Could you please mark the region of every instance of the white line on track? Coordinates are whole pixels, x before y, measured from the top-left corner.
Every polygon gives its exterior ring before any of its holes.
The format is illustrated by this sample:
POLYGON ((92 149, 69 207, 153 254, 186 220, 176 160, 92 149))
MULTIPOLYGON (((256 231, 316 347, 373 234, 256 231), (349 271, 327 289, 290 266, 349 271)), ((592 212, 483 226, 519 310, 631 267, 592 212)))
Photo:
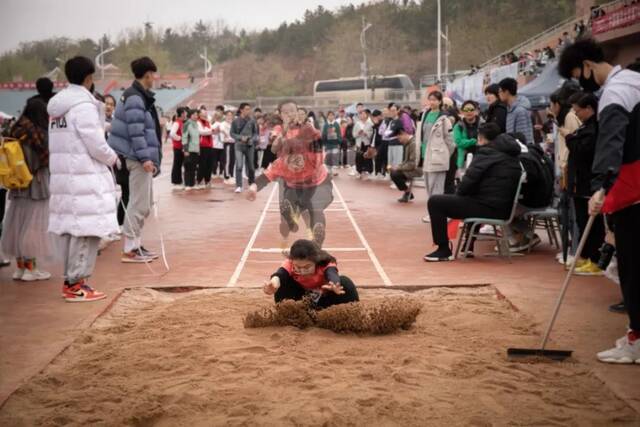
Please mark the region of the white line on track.
POLYGON ((362 244, 366 250, 376 270, 382 279, 385 286, 392 286, 392 283, 364 236, 361 230, 355 220, 349 208, 345 202, 339 189, 334 180, 333 187, 339 199, 346 211, 346 213, 350 220, 354 229, 360 240, 362 244))
POLYGON ((278 191, 278 183, 273 188, 252 235, 236 268, 234 272, 227 285, 227 287, 231 287, 236 285, 240 275, 249 256, 252 248, 256 240, 261 227, 264 221, 269 207, 274 197, 278 191))
MULTIPOLYGON (((367 251, 367 248, 362 247, 362 248, 323 248, 322 249, 328 252, 348 252, 367 251)), ((282 253, 284 249, 280 248, 252 248, 249 252, 260 253, 282 253)))

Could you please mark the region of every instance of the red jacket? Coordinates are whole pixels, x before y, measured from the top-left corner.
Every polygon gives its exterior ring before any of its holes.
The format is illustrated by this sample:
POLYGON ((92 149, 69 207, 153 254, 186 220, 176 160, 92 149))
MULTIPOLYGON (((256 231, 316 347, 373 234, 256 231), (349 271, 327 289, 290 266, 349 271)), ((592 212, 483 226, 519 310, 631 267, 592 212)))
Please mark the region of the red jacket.
POLYGON ((176 123, 179 125, 178 130, 176 133, 180 138, 176 140, 172 138, 172 143, 173 149, 177 149, 182 150, 183 146, 182 145, 182 134, 184 122, 180 119, 176 119, 176 123))
MULTIPOLYGON (((212 148, 213 146, 213 136, 211 135, 201 135, 200 138, 200 147, 208 148, 212 148)), ((211 130, 211 125, 209 121, 207 120, 199 120, 199 122, 205 129, 210 130, 211 130)))

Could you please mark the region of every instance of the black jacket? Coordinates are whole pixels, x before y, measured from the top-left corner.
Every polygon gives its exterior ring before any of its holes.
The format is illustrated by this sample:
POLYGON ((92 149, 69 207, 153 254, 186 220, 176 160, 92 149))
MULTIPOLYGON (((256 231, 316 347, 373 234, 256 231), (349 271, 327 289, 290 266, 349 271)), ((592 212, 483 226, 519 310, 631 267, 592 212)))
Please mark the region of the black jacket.
POLYGON ((500 101, 496 101, 488 107, 486 114, 486 123, 496 123, 500 128, 502 133, 506 132, 506 128, 507 106, 500 101))
POLYGON ((474 198, 479 202, 495 209, 502 218, 506 218, 510 215, 514 200, 515 194, 522 170, 519 161, 521 148, 514 138, 506 134, 502 134, 493 141, 483 146, 479 146, 467 171, 458 187, 457 194, 474 198))
POLYGON ((568 178, 567 187, 575 196, 582 197, 590 197, 592 193, 591 190, 591 180, 595 177, 592 172, 592 168, 595 152, 598 133, 598 127, 596 113, 590 118, 583 125, 574 132, 566 137, 566 144, 569 151, 568 164, 568 178))

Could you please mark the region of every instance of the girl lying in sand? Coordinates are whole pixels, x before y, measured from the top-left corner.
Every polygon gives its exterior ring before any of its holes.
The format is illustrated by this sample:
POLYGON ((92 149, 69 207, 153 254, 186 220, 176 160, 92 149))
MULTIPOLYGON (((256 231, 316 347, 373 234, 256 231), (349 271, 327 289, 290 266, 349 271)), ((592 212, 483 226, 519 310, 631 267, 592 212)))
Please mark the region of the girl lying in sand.
POLYGON ((310 297, 312 303, 315 308, 322 309, 333 305, 359 301, 358 293, 354 283, 347 276, 339 276, 336 259, 313 242, 308 240, 297 240, 291 247, 287 258, 282 265, 263 286, 264 292, 269 295, 273 295, 276 303, 286 299, 299 300, 306 296, 310 297))

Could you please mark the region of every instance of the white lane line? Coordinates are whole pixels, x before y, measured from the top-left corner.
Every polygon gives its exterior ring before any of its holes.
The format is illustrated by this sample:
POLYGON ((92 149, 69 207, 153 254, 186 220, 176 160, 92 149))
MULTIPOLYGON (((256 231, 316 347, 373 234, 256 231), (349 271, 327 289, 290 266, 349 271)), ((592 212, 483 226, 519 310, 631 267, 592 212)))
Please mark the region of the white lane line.
MULTIPOLYGON (((323 248, 322 249, 328 252, 348 252, 367 251, 367 248, 323 248)), ((256 253, 282 253, 284 249, 280 248, 252 248, 249 252, 256 253)))
POLYGON ((272 201, 278 190, 278 186, 277 182, 274 186, 262 212, 258 222, 250 239, 233 274, 228 282, 227 287, 231 287, 236 285, 240 275, 249 256, 252 248, 256 240, 261 227, 265 219, 268 209, 272 201))
MULTIPOLYGON (((253 260, 249 259, 248 258, 247 263, 270 264, 281 264, 282 262, 282 258, 278 258, 277 260, 253 260)), ((351 259, 347 258, 340 258, 339 262, 341 263, 348 262, 363 262, 370 263, 372 259, 368 258, 360 258, 362 259, 356 258, 351 259)))
POLYGON ((357 224, 349 208, 345 202, 339 189, 334 180, 333 187, 339 199, 346 210, 346 213, 350 220, 362 244, 367 251, 370 258, 376 270, 382 279, 385 286, 392 286, 392 282, 382 267, 378 259, 365 238, 361 230, 357 224))
MULTIPOLYGON (((345 212, 346 210, 347 209, 339 208, 328 208, 323 211, 325 212, 345 212)), ((271 208, 267 210, 270 212, 280 213, 280 209, 275 208, 271 208)))

